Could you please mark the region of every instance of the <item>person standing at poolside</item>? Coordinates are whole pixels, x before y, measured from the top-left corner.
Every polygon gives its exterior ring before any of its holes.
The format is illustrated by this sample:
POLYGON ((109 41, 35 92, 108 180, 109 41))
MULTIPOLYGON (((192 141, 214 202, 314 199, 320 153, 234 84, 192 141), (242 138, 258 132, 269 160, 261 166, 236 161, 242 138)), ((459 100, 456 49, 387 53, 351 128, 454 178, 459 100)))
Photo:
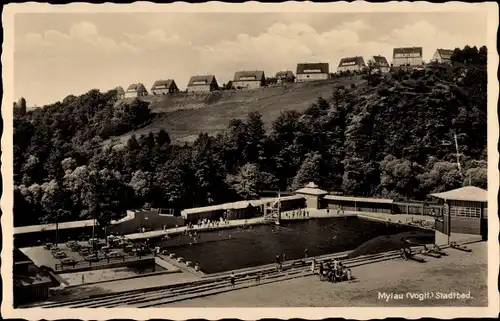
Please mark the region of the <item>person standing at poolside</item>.
POLYGON ((235 277, 234 272, 231 272, 230 279, 232 289, 233 288, 235 287, 235 277))
POLYGON ((304 258, 307 259, 308 257, 308 251, 307 247, 304 251, 304 258))

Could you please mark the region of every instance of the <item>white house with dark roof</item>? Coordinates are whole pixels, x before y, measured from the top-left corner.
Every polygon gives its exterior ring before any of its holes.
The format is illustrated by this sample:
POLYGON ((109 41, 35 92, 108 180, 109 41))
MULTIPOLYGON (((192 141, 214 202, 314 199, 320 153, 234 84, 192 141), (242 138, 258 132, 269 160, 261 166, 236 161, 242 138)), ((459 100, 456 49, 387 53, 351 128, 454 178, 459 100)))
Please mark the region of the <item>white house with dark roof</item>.
POLYGON ((233 88, 238 89, 246 88, 249 89, 254 89, 259 88, 265 85, 265 76, 264 71, 254 70, 256 71, 237 71, 234 76, 232 83, 233 88))
POLYGON ((190 78, 187 87, 189 93, 208 93, 219 89, 219 87, 216 79, 214 75, 204 75, 200 76, 198 75, 190 78))
POLYGON ((371 60, 373 61, 375 69, 382 73, 386 73, 390 71, 390 66, 386 58, 382 56, 378 55, 374 56, 373 56, 371 60))
POLYGON ((172 79, 169 79, 165 80, 156 80, 151 89, 151 92, 155 95, 165 95, 167 94, 179 92, 179 90, 174 80, 172 79))
POLYGON ((297 63, 296 77, 295 82, 305 82, 312 81, 327 80, 330 78, 329 69, 329 63, 297 63))
POLYGON ((145 87, 142 83, 138 83, 136 84, 132 84, 129 86, 128 87, 124 94, 124 97, 127 98, 135 98, 149 95, 145 87))
POLYGON ((366 66, 365 62, 363 57, 359 56, 355 56, 357 57, 350 57, 342 58, 339 63, 338 65, 337 72, 348 72, 346 71, 355 72, 359 72, 363 70, 366 66))
POLYGON ((437 49, 433 56, 432 61, 438 62, 441 63, 450 63, 451 61, 451 56, 453 55, 454 51, 455 50, 445 49, 437 49))
POLYGON ((293 71, 289 70, 285 71, 281 71, 277 72, 275 76, 277 80, 278 83, 294 82, 295 78, 293 71))
POLYGON ((423 64, 423 47, 406 47, 402 48, 393 48, 393 60, 392 65, 395 67, 421 67, 423 64))

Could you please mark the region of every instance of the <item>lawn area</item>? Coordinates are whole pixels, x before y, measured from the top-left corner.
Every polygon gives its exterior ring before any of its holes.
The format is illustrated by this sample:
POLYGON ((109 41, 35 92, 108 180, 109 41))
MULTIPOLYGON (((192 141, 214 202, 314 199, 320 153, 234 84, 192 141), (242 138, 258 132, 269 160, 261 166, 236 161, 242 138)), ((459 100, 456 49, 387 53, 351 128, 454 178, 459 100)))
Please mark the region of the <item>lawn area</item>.
MULTIPOLYGON (((150 124, 145 127, 118 137, 124 144, 132 134, 139 135, 164 129, 168 132, 173 141, 194 141, 200 132, 205 132, 214 135, 227 129, 230 120, 234 118, 244 119, 249 111, 260 111, 266 130, 270 129, 273 121, 284 111, 295 110, 301 112, 305 110, 321 96, 328 100, 331 96, 335 86, 339 84, 348 87, 352 83, 361 84, 365 80, 355 80, 343 79, 336 80, 306 83, 296 83, 285 86, 280 86, 250 90, 220 91, 220 98, 212 104, 204 104, 202 99, 197 99, 189 96, 180 98, 165 97, 160 100, 156 97, 150 107, 155 112, 159 112, 158 117, 150 124)), ((107 144, 111 140, 107 140, 102 144, 107 144)))
POLYGON ((451 249, 444 250, 450 255, 438 259, 430 257, 425 257, 426 263, 410 262, 399 259, 352 268, 356 281, 333 284, 319 281, 315 276, 294 279, 282 282, 263 285, 207 297, 173 303, 165 306, 172 307, 375 307, 394 307, 413 306, 417 307, 432 306, 459 306, 478 307, 487 306, 487 243, 483 242, 467 245, 474 251, 469 253, 451 249), (436 299, 437 292, 448 293, 453 291, 465 293, 470 291, 471 299, 436 299), (434 298, 422 300, 408 298, 406 293, 424 294, 429 293, 434 294, 434 298), (404 298, 396 300, 388 300, 379 298, 379 294, 403 294, 404 298))

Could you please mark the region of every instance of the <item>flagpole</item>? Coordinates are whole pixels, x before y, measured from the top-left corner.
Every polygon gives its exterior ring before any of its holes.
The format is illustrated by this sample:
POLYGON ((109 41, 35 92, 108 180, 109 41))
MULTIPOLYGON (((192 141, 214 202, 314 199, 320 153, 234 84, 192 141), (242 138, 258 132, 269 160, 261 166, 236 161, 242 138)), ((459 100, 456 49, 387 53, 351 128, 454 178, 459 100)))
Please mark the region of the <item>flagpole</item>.
POLYGON ((278 197, 278 203, 277 216, 277 220, 275 222, 278 226, 280 223, 281 207, 281 202, 280 195, 281 197, 281 193, 279 190, 278 197))
POLYGON ((95 217, 93 217, 92 234, 92 253, 96 252, 95 251, 95 217))

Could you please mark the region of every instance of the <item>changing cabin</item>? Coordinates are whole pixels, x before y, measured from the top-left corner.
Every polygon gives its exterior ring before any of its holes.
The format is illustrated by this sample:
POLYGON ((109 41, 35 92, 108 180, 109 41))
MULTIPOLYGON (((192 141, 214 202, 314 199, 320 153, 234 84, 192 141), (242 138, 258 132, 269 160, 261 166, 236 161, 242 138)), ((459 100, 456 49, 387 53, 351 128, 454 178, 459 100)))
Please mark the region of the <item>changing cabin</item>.
POLYGON ((487 224, 487 214, 488 194, 486 190, 473 186, 464 187, 444 192, 431 194, 431 196, 439 199, 443 206, 442 216, 436 218, 435 228, 436 230, 436 244, 441 245, 448 244, 453 241, 472 240, 487 240, 488 227, 487 224))

